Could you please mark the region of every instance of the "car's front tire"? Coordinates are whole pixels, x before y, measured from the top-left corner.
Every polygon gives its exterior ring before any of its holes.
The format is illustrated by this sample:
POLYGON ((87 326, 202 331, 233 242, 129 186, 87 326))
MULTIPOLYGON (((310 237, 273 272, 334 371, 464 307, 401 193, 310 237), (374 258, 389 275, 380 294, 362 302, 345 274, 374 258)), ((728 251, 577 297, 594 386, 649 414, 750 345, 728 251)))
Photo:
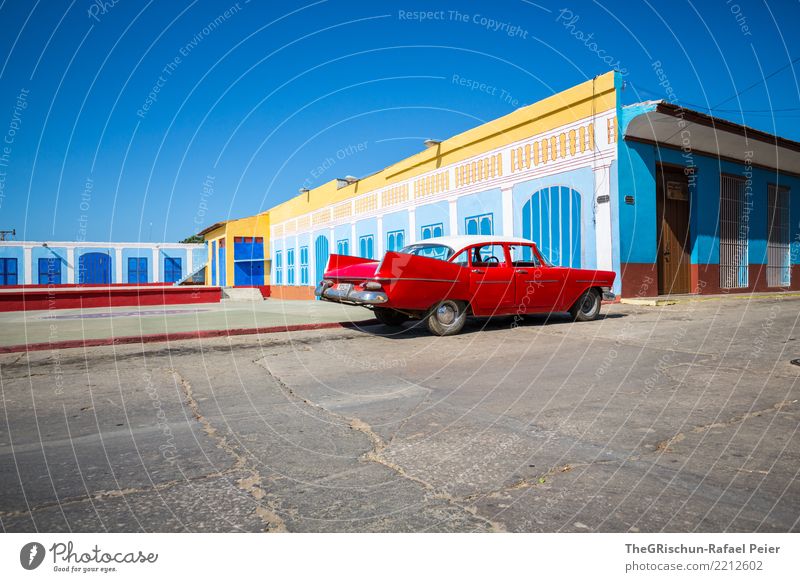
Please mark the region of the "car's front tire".
POLYGON ((601 299, 600 293, 596 289, 592 288, 583 293, 572 307, 569 312, 572 317, 575 321, 591 321, 597 319, 600 313, 601 299))
POLYGON ((463 328, 466 321, 467 313, 467 308, 464 302, 452 300, 444 300, 434 307, 427 318, 427 325, 430 332, 439 336, 446 336, 458 334, 463 328))
POLYGON ((393 309, 382 307, 375 307, 374 312, 376 319, 383 324, 390 327, 398 327, 409 320, 409 316, 393 309))

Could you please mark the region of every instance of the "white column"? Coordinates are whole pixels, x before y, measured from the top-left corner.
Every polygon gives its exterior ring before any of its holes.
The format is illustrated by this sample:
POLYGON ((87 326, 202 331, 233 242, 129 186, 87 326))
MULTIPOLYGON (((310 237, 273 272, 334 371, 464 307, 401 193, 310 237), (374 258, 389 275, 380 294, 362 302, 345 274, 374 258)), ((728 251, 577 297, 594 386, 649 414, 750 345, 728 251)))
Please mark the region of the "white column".
POLYGON ((382 216, 378 216, 376 220, 377 228, 375 246, 375 255, 373 258, 380 260, 383 256, 384 252, 383 227, 383 223, 382 216))
POLYGON ((449 199, 449 217, 450 235, 454 236, 458 234, 458 222, 457 203, 457 199, 449 199))
POLYGON ((115 278, 114 283, 123 283, 123 265, 122 248, 118 246, 115 250, 115 278))
POLYGON ((415 208, 410 208, 408 211, 408 221, 409 227, 408 244, 412 244, 417 242, 416 225, 415 208))
POLYGON ((358 243, 356 239, 356 227, 355 222, 351 222, 351 232, 350 251, 353 256, 359 256, 358 251, 358 243))
POLYGON ((24 246, 23 249, 23 284, 27 285, 31 285, 33 283, 33 279, 32 275, 33 271, 32 250, 31 246, 24 246))
POLYGON ((160 282, 159 271, 159 250, 156 246, 152 250, 152 260, 153 264, 152 269, 153 276, 152 278, 152 282, 160 282))
MULTIPOLYGON (((300 246, 299 236, 295 235, 294 240, 295 260, 296 266, 295 285, 301 285, 301 279, 300 275, 301 271, 300 246)), ((310 272, 309 277, 308 284, 312 283, 311 279, 312 279, 310 272)), ((316 281, 314 284, 316 285, 316 281)))
POLYGON ((514 226, 512 186, 508 185, 501 188, 502 216, 502 231, 503 236, 511 237, 514 236, 514 226))
POLYGON ((74 247, 67 247, 67 284, 74 284, 76 281, 75 270, 76 272, 75 257, 75 251, 74 247))
POLYGON ((594 167, 594 192, 597 268, 601 270, 612 270, 613 266, 612 254, 613 249, 611 221, 610 186, 610 165, 594 167))
POLYGON ((186 272, 182 273, 182 278, 187 276, 193 272, 193 248, 187 248, 186 272))
MULTIPOLYGON (((308 285, 315 286, 320 282, 316 280, 316 249, 315 238, 313 232, 308 233, 309 239, 309 246, 308 267, 309 271, 308 280, 308 285)), ((284 256, 283 260, 284 272, 285 270, 286 261, 285 244, 285 239, 282 239, 283 248, 284 250, 283 254, 284 256)), ((286 284, 285 276, 282 285, 286 284)))

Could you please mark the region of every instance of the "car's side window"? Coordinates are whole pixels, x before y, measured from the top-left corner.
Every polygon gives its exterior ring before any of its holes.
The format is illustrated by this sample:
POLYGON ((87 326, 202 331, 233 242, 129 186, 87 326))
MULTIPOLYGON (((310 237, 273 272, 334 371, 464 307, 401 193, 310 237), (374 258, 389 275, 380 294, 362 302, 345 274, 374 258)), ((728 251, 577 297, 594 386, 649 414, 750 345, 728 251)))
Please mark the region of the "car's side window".
POLYGON ((469 256, 468 254, 468 250, 463 250, 454 257, 451 262, 458 265, 463 266, 467 266, 469 261, 468 260, 469 256))
POLYGON ((511 245, 509 248, 513 266, 518 267, 535 267, 540 266, 537 256, 532 245, 511 245))
POLYGON ((503 245, 495 244, 487 244, 481 246, 473 247, 472 252, 472 265, 480 267, 492 267, 505 266, 506 261, 504 249, 503 245))

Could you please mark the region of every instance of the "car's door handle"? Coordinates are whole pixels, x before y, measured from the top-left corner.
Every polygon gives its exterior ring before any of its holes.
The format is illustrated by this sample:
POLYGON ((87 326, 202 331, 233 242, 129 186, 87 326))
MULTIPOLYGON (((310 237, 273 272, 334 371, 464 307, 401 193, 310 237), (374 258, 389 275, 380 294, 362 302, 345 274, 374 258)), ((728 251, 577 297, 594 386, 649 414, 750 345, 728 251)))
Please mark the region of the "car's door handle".
POLYGON ((484 274, 485 272, 484 270, 480 269, 474 269, 473 268, 472 273, 477 274, 484 274))
POLYGON ((528 274, 528 270, 524 269, 519 269, 515 271, 519 274, 528 274))

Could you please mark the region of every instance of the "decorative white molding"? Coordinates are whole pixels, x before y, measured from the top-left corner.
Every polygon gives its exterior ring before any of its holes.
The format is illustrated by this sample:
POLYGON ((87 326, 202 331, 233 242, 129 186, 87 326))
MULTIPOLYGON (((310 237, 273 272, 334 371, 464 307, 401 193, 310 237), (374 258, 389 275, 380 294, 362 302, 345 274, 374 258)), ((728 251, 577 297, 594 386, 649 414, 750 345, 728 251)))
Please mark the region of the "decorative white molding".
MULTIPOLYGON (((505 146, 486 151, 466 159, 360 195, 350 199, 353 208, 350 216, 333 220, 321 228, 334 227, 371 218, 377 218, 389 212, 414 210, 419 206, 468 195, 513 184, 546 177, 580 168, 609 165, 616 157, 616 143, 607 141, 607 120, 616 116, 616 110, 611 110, 570 123, 544 133, 531 136, 505 146), (594 149, 590 149, 563 157, 538 164, 531 163, 529 168, 511 172, 511 152, 516 148, 554 138, 558 139, 560 135, 584 127, 594 122, 594 149), (455 174, 456 168, 497 154, 501 154, 502 174, 470 184, 455 187, 455 174), (414 183, 442 173, 447 172, 449 189, 415 199, 414 183), (388 207, 382 205, 385 190, 402 186, 408 187, 408 200, 388 207), (375 210, 355 215, 356 201, 375 195, 377 201, 375 210)), ((311 215, 319 210, 293 217, 273 226, 273 229, 288 231, 290 227, 297 233, 297 223, 306 217, 309 227, 301 232, 313 232, 321 229, 312 227, 311 215)))

